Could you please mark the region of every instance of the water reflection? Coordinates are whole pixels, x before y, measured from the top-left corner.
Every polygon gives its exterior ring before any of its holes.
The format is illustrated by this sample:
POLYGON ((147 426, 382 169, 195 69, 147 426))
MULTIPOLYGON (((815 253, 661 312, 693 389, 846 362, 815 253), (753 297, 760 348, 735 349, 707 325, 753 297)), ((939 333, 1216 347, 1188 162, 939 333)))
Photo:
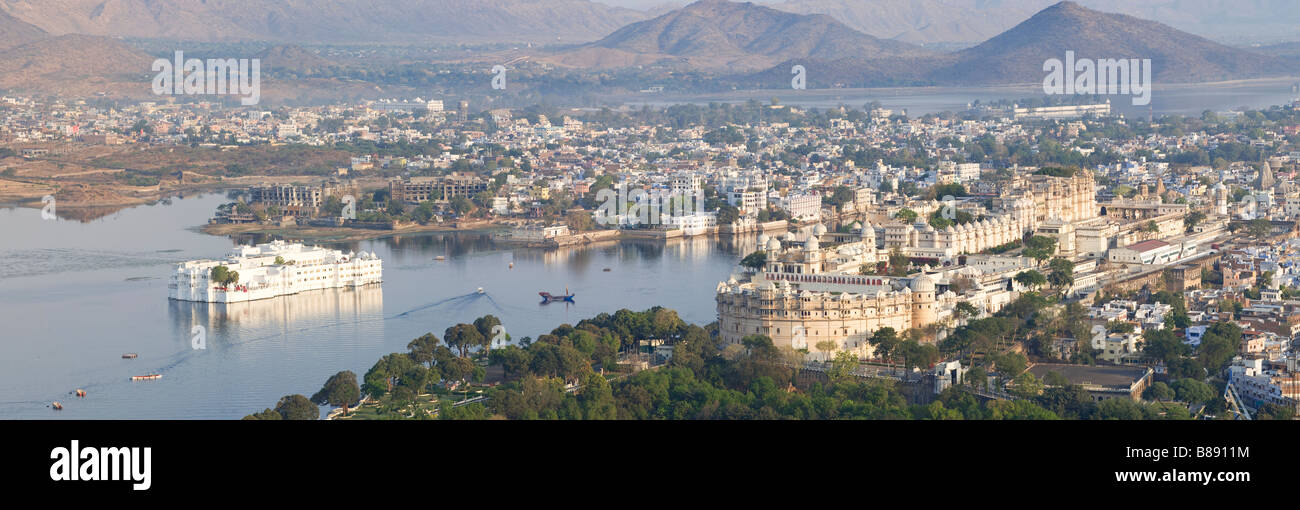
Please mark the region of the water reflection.
POLYGON ((190 340, 194 326, 205 327, 208 342, 243 343, 250 336, 335 324, 379 321, 383 319, 383 292, 381 284, 357 288, 326 289, 256 301, 233 303, 204 303, 169 300, 169 314, 171 319, 173 338, 190 340), (244 338, 236 342, 231 342, 235 338, 244 338))

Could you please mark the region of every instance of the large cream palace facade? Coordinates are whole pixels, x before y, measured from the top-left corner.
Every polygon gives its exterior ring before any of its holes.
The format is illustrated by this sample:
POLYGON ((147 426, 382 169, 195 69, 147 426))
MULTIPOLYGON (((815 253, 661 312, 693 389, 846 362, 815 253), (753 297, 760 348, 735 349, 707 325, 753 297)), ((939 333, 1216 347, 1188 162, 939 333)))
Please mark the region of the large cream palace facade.
POLYGON ((801 240, 791 232, 779 239, 761 236, 758 245, 767 258, 763 269, 739 273, 718 284, 716 296, 720 335, 726 343, 739 343, 746 335, 767 335, 777 346, 825 353, 818 345, 833 341, 835 351, 844 350, 866 356, 872 355, 868 339, 880 328, 889 327, 899 332, 940 323, 955 325, 957 302, 968 302, 982 313, 994 313, 1018 294, 1009 280, 1014 271, 1001 275, 986 275, 984 283, 959 295, 950 290, 951 279, 958 274, 980 274, 980 269, 955 267, 957 255, 975 253, 1023 239, 1024 234, 1041 230, 1048 232, 1070 232, 1071 225, 1098 217, 1094 180, 1089 172, 1080 172, 1073 177, 1029 176, 1013 179, 1004 195, 993 200, 994 212, 977 221, 935 230, 922 216, 915 224, 893 221, 882 226, 884 238, 878 245, 874 226, 856 226, 857 240, 838 234, 827 235, 827 228, 818 224, 801 240), (892 251, 954 264, 936 273, 894 277, 861 274, 861 268, 887 260, 892 251), (830 237, 839 241, 831 246, 822 246, 830 237))
POLYGON ((734 275, 717 286, 717 304, 720 334, 725 343, 738 343, 746 336, 757 334, 769 336, 777 346, 820 352, 819 344, 828 341, 835 343, 834 351, 844 350, 866 356, 872 354, 867 339, 878 329, 889 326, 899 332, 951 319, 957 302, 970 301, 980 310, 993 313, 1010 298, 991 296, 1007 292, 997 287, 960 296, 950 291, 939 293, 936 275, 920 274, 904 278, 859 274, 860 266, 887 259, 889 252, 877 248, 871 226, 861 229, 858 240, 823 248, 820 240, 826 236, 826 228, 819 223, 802 243, 791 233, 783 239, 760 237, 760 243, 767 258, 766 265, 761 270, 734 275))
POLYGON ((1089 172, 1081 171, 1071 177, 1055 177, 1043 175, 1018 176, 1008 184, 1006 194, 993 200, 994 213, 978 221, 936 229, 930 225, 924 215, 918 217, 915 223, 892 222, 884 226, 885 247, 898 250, 909 256, 948 260, 965 253, 976 253, 1020 240, 1027 233, 1048 225, 1054 232, 1070 229, 1072 224, 1096 218, 1100 209, 1096 200, 1094 179, 1089 172))

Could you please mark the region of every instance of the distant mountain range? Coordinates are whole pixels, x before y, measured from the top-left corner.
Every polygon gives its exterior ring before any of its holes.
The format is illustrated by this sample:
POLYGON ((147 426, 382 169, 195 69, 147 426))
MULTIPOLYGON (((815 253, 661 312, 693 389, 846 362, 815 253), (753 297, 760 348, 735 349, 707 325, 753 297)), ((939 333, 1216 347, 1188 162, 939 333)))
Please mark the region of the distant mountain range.
POLYGON ((12 47, 34 41, 49 36, 46 32, 40 28, 8 15, 7 13, 0 12, 0 49, 12 47))
POLYGON ((747 86, 770 85, 788 81, 789 65, 799 63, 807 68, 811 87, 814 81, 822 86, 919 85, 983 85, 1040 83, 1045 76, 1043 65, 1048 58, 1064 59, 1067 51, 1074 51, 1077 58, 1152 59, 1153 81, 1160 83, 1201 82, 1294 74, 1300 71, 1295 60, 1226 46, 1155 22, 1124 15, 1095 11, 1067 1, 1048 7, 1007 31, 976 46, 954 53, 911 59, 879 59, 854 55, 838 59, 809 61, 793 60, 764 72, 736 79, 747 86))
MULTIPOLYGON (((852 28, 879 38, 894 39, 919 44, 974 44, 992 37, 1056 2, 1051 0, 788 0, 769 5, 780 10, 804 14, 818 13, 831 15, 852 28)), ((1300 35, 1300 6, 1293 0, 1079 0, 1079 4, 1092 9, 1159 21, 1177 29, 1228 43, 1265 42, 1296 40, 1300 35)))
POLYGON ((235 41, 246 40, 303 43, 422 43, 431 41, 448 42, 587 42, 603 36, 627 24, 647 17, 643 12, 581 0, 137 0, 0 0, 0 10, 55 35, 73 33, 94 35, 198 41, 235 41))
POLYGON ((831 60, 850 55, 884 58, 927 56, 933 53, 903 42, 882 40, 854 30, 827 15, 799 15, 749 3, 735 3, 724 0, 702 0, 649 20, 633 23, 597 41, 551 55, 552 61, 576 67, 623 67, 631 65, 681 65, 698 69, 726 68, 731 70, 760 69, 791 59, 831 60))
POLYGON ((792 0, 770 5, 774 8, 802 14, 818 13, 830 15, 852 28, 879 38, 899 40, 915 44, 973 44, 997 35, 1052 3, 1052 0, 792 0))
POLYGON ((0 50, 0 89, 20 89, 53 94, 63 94, 86 97, 101 94, 116 96, 144 96, 149 90, 149 71, 153 58, 114 39, 73 34, 75 35, 47 36, 22 44, 0 50))
MULTIPOLYGON (((751 88, 788 88, 793 64, 806 67, 809 88, 869 86, 1041 84, 1044 61, 1074 51, 1078 58, 1151 59, 1155 83, 1200 82, 1300 74, 1300 61, 1292 44, 1238 50, 1149 20, 1092 10, 1070 1, 1051 5, 1003 32, 969 48, 947 54, 897 40, 882 39, 857 31, 829 14, 795 14, 760 5, 719 0, 702 0, 646 20, 637 19, 636 12, 578 0, 502 0, 494 3, 463 0, 395 0, 367 10, 364 0, 338 0, 301 19, 288 15, 319 3, 295 0, 0 0, 0 88, 78 94, 125 92, 117 95, 147 94, 151 56, 115 38, 67 32, 98 31, 121 35, 181 35, 171 24, 191 27, 193 39, 275 33, 276 38, 306 42, 344 28, 358 34, 358 26, 374 25, 372 33, 387 31, 386 37, 417 37, 423 22, 435 27, 459 25, 455 30, 473 32, 494 23, 483 14, 501 8, 512 16, 543 19, 496 21, 502 26, 527 26, 531 34, 543 34, 566 22, 562 13, 613 13, 602 24, 624 15, 634 19, 592 42, 509 50, 511 57, 585 70, 602 70, 635 66, 700 72, 724 87, 751 88), (45 12, 44 4, 64 8, 64 17, 45 18, 44 25, 26 22, 23 13, 45 12), (432 10, 414 12, 398 23, 403 11, 387 10, 398 3, 432 10), (429 21, 448 11, 479 14, 429 21), (262 4, 257 11, 246 4, 262 4)), ((256 57, 264 60, 264 71, 292 71, 266 79, 284 78, 267 97, 324 96, 333 88, 348 88, 349 98, 381 90, 365 80, 295 79, 332 66, 368 66, 364 59, 341 65, 293 42, 273 42, 256 57)), ((1024 0, 984 0, 1013 5, 1024 0)), ((963 0, 921 0, 938 3, 963 0)))
MULTIPOLYGON (((214 42, 261 41, 303 44, 350 44, 374 42, 405 44, 433 42, 491 42, 582 43, 597 40, 630 23, 654 18, 685 4, 684 0, 665 0, 660 4, 647 0, 642 11, 606 5, 596 0, 279 0, 0 0, 0 10, 54 35, 76 34, 214 42)), ((879 38, 937 47, 968 46, 987 40, 1055 2, 1044 0, 766 0, 763 5, 795 14, 826 14, 857 31, 879 38)), ((1231 44, 1297 41, 1300 11, 1294 0, 1078 0, 1084 7, 1159 21, 1178 29, 1231 44)))

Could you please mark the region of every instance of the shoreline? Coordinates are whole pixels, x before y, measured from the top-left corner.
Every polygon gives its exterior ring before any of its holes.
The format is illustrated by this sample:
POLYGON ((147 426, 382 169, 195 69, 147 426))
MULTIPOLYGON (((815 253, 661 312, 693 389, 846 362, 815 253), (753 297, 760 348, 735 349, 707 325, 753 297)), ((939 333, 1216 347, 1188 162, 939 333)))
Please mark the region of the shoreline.
POLYGON ((501 225, 495 223, 464 228, 442 225, 414 225, 382 230, 350 227, 281 226, 253 224, 232 224, 210 223, 195 228, 200 232, 208 235, 223 236, 258 234, 275 236, 288 240, 337 243, 342 242, 354 242, 392 237, 409 234, 425 234, 455 232, 489 232, 500 229, 501 225))

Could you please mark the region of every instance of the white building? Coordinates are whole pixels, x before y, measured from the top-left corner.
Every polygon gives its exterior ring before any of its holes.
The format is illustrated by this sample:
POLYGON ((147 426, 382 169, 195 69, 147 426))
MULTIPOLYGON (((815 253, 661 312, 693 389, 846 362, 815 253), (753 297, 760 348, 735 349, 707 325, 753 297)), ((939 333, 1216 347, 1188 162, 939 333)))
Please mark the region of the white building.
POLYGON ((708 213, 696 213, 678 216, 672 216, 669 221, 672 226, 683 231, 683 235, 688 236, 700 235, 709 233, 711 229, 717 225, 717 218, 716 213, 710 212, 708 213))
POLYGON ((800 221, 820 221, 822 201, 820 195, 814 194, 799 194, 791 193, 784 197, 777 199, 776 204, 778 207, 785 211, 793 218, 800 221))
POLYGON ((225 261, 203 260, 185 262, 177 265, 168 285, 170 298, 183 301, 214 302, 218 303, 252 301, 313 290, 346 287, 357 287, 382 281, 382 261, 374 254, 363 252, 356 254, 294 243, 290 244, 278 240, 273 242, 235 248, 225 261), (211 281, 212 270, 221 266, 239 275, 236 282, 226 285, 211 281))

